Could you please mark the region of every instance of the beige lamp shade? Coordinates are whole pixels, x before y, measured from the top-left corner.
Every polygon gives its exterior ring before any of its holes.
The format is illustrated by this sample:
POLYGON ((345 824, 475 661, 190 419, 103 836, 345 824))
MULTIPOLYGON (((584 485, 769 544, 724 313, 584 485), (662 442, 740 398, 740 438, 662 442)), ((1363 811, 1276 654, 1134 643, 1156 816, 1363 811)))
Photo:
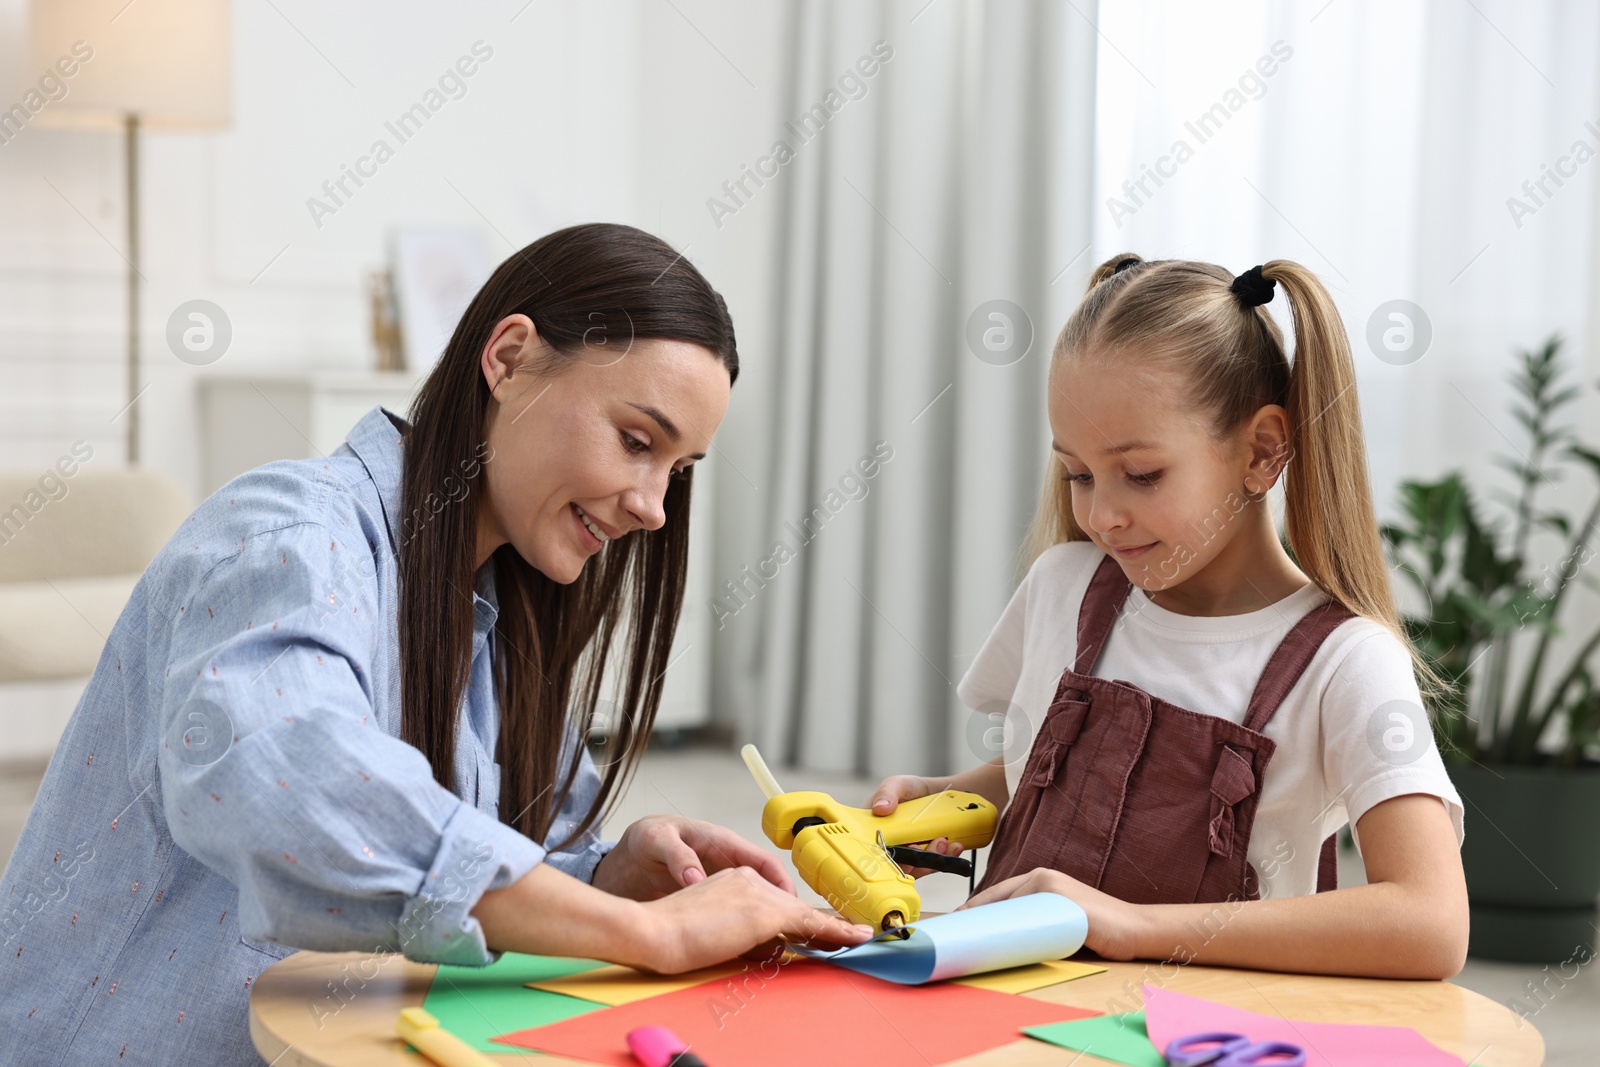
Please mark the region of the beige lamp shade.
POLYGON ((39 125, 97 129, 122 128, 127 115, 136 115, 143 129, 216 129, 230 121, 232 96, 231 71, 232 46, 230 0, 34 0, 31 6, 33 76, 41 81, 54 74, 49 90, 58 94, 33 117, 39 125))

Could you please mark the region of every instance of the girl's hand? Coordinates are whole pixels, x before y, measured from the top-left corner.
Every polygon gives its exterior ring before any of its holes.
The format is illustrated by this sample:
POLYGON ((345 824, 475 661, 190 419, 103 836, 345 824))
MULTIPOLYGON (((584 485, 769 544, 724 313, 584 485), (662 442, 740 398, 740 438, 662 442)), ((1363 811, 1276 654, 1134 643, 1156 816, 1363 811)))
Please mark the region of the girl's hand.
MULTIPOLYGON (((885 778, 870 798, 867 806, 875 815, 884 816, 891 815, 902 801, 921 798, 948 788, 948 781, 908 775, 885 778)), ((963 853, 963 845, 950 843, 946 838, 942 837, 920 846, 942 854, 957 857, 963 853)), ((929 868, 903 866, 903 871, 917 879, 933 871, 929 868)))
POLYGON ((778 858, 722 826, 676 816, 655 815, 644 818, 629 826, 612 850, 599 862, 591 884, 612 894, 640 901, 652 901, 699 882, 720 871, 742 868, 750 870, 779 890, 793 897, 796 889, 778 858))
POLYGON ((748 866, 721 870, 682 890, 643 905, 646 920, 637 942, 644 948, 639 959, 631 962, 636 968, 661 974, 674 974, 716 964, 778 941, 812 943, 825 948, 857 944, 873 937, 872 927, 851 924, 842 918, 814 909, 776 886, 748 866))
POLYGON ((1110 896, 1058 871, 1046 868, 1037 868, 1032 871, 1000 882, 971 897, 956 910, 961 910, 1000 900, 1042 892, 1053 892, 1071 899, 1083 909, 1088 918, 1086 947, 1108 960, 1126 961, 1137 957, 1139 940, 1144 926, 1140 907, 1110 896))

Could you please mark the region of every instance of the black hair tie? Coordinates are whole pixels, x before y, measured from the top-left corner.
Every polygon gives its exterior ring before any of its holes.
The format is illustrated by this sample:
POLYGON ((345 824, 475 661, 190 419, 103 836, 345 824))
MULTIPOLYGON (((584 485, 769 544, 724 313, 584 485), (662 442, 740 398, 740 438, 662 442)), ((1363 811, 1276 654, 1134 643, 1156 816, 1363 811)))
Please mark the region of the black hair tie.
POLYGON ((1134 256, 1122 259, 1115 265, 1111 274, 1113 276, 1131 267, 1143 262, 1139 257, 1134 256))
POLYGON ((1262 271, 1264 265, 1257 265, 1235 277, 1230 287, 1231 292, 1236 296, 1243 307, 1251 308, 1266 304, 1272 300, 1275 289, 1275 280, 1263 278, 1262 271))

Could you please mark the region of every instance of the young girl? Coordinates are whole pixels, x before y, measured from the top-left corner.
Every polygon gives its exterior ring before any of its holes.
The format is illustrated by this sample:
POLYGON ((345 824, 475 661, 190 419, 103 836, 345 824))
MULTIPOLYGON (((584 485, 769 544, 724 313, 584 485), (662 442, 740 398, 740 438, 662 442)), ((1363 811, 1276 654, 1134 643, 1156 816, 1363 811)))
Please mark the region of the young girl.
POLYGON ((972 709, 1008 708, 1005 751, 996 760, 950 778, 889 777, 871 798, 877 812, 943 787, 978 791, 1004 809, 983 882, 965 907, 1042 890, 1063 893, 1088 912, 1089 948, 1110 959, 1148 958, 1306 972, 1441 979, 1458 973, 1465 954, 1469 917, 1461 864, 1462 806, 1432 741, 1413 669, 1432 679, 1399 627, 1372 507, 1349 344, 1331 296, 1304 266, 1277 259, 1235 277, 1215 265, 1121 256, 1102 264, 1053 349, 1048 400, 1054 456, 1030 539, 1031 568, 957 691, 972 709), (1337 890, 1332 835, 1351 822, 1369 884, 1337 890), (1280 284, 1294 314, 1295 358, 1291 368, 1280 331, 1265 307, 1280 284), (1289 550, 1280 542, 1266 495, 1283 479, 1289 550))

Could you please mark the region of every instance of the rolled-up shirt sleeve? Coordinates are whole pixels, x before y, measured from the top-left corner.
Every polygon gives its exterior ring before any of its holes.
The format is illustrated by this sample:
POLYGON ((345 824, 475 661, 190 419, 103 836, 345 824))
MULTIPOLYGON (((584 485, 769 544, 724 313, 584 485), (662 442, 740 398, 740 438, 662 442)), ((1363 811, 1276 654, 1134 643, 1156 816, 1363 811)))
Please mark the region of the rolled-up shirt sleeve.
MULTIPOLYGON (((173 840, 194 858, 226 876, 238 887, 241 927, 247 936, 314 950, 395 950, 418 961, 479 965, 494 961, 471 911, 484 892, 513 884, 547 856, 545 848, 439 786, 423 753, 379 727, 373 704, 372 651, 385 630, 375 582, 358 578, 374 566, 367 541, 314 523, 300 523, 242 540, 237 552, 196 575, 177 606, 165 683, 158 697, 165 730, 158 758, 163 806, 173 840)), ((593 870, 597 841, 575 852, 571 868, 593 870)))

